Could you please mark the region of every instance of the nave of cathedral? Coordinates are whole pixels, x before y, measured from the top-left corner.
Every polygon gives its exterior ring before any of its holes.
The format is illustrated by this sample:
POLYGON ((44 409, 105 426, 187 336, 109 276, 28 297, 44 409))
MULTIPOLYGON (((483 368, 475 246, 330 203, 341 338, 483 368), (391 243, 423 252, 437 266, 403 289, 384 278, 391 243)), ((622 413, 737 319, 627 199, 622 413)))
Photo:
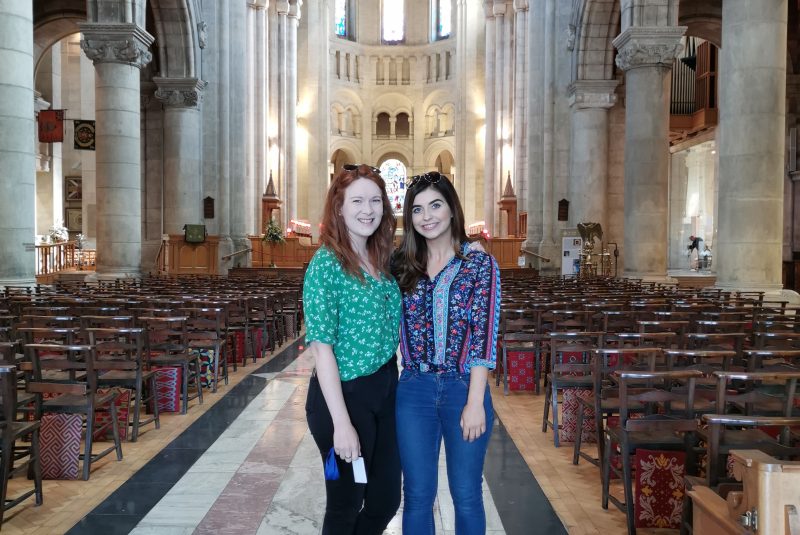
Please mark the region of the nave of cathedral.
MULTIPOLYGON (((684 354, 703 375, 698 391, 721 379, 713 372, 760 369, 763 359, 746 351, 795 351, 795 307, 800 304, 800 199, 797 145, 800 97, 800 4, 793 0, 150 0, 0 0, 0 288, 0 342, 13 345, 4 355, 25 360, 26 329, 43 328, 31 316, 66 314, 77 331, 102 307, 139 322, 138 309, 163 296, 174 313, 224 301, 220 343, 236 345, 234 331, 250 339, 239 353, 255 352, 255 333, 229 320, 229 307, 272 292, 295 291, 291 308, 302 318, 299 283, 318 246, 326 191, 344 165, 363 163, 380 169, 400 228, 409 177, 436 170, 452 182, 463 206, 468 233, 496 258, 503 282, 502 338, 514 320, 531 321, 532 349, 511 352, 490 381, 497 416, 483 479, 489 533, 623 533, 688 525, 693 480, 673 491, 670 510, 605 508, 600 467, 573 453, 577 413, 601 408, 600 391, 593 382, 572 390, 552 385, 559 330, 604 333, 580 346, 582 373, 590 374, 595 351, 638 343, 666 351, 723 351, 710 366, 684 354)), ((90 480, 45 479, 42 506, 31 497, 5 512, 2 529, 10 533, 319 533, 324 510, 321 472, 302 410, 313 358, 304 349, 302 322, 268 334, 264 325, 262 356, 222 378, 189 381, 206 396, 185 401, 189 412, 164 412, 159 430, 148 424, 134 443, 133 407, 148 403, 133 401, 119 462, 112 453, 92 464, 90 480)), ((587 456, 597 459, 616 414, 587 412, 587 456)), ((437 532, 454 533, 453 512, 443 471, 436 511, 437 532)), ((682 466, 690 477, 706 478, 706 466, 690 458, 710 444, 698 439, 682 466)), ((780 446, 797 447, 796 430, 787 427, 780 446)), ((624 486, 611 474, 611 493, 625 502, 624 486)), ((766 416, 797 417, 788 389, 789 407, 766 416)), ((27 488, 29 480, 15 475, 8 489, 27 488)), ((642 499, 632 473, 629 501, 642 499)), ((691 414, 702 428, 708 406, 691 414)), ((773 356, 792 368, 793 353, 773 356)), ((388 530, 399 534, 401 511, 388 530)), ((18 397, 42 395, 20 389, 18 397)))

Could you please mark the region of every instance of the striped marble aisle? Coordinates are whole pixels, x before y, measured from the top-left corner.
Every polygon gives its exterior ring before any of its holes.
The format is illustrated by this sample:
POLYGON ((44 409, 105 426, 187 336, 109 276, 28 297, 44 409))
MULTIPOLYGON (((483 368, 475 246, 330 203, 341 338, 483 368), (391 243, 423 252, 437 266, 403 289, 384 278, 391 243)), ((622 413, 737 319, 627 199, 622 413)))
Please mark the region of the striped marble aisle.
MULTIPOLYGON (((135 535, 185 535, 228 534, 232 535, 319 534, 324 508, 324 487, 320 458, 305 422, 304 404, 311 364, 308 354, 302 354, 281 372, 261 375, 269 381, 265 388, 164 497, 139 523, 131 533, 135 535)), ((440 498, 436 508, 437 533, 454 534, 452 501, 448 492, 444 459, 440 466, 440 498)), ((489 533, 495 535, 505 532, 488 488, 484 485, 489 533)), ((401 533, 400 512, 385 532, 392 535, 401 533)))

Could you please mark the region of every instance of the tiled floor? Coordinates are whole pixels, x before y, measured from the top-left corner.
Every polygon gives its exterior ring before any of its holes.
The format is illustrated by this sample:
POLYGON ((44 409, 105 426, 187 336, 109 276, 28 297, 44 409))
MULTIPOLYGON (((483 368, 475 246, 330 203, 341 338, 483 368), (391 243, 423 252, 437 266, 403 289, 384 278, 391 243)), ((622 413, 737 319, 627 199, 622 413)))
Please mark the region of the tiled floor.
MULTIPOLYGON (((2 527, 5 534, 159 534, 318 534, 324 509, 324 493, 320 461, 305 422, 304 403, 311 363, 299 342, 286 347, 271 361, 242 369, 218 395, 207 395, 205 405, 192 408, 188 416, 168 415, 160 430, 144 433, 137 444, 126 443, 123 462, 107 461, 95 467, 90 481, 45 482, 45 505, 39 508, 28 505, 15 509, 2 527)), ((617 511, 600 509, 598 469, 585 462, 576 467, 571 464, 571 447, 553 448, 551 434, 540 433, 542 396, 516 394, 506 397, 492 388, 498 417, 487 457, 484 492, 489 534, 624 533, 624 517, 617 511)), ((452 505, 442 463, 436 515, 437 533, 454 534, 452 505)), ((399 535, 401 511, 386 532, 399 535)))

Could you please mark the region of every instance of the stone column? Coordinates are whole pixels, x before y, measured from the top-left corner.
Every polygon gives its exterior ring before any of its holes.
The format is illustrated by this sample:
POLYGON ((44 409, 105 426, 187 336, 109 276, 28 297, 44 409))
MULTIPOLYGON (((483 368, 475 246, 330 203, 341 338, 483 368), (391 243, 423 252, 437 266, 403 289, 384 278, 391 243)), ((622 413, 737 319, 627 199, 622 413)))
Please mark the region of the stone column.
POLYGON ((202 185, 200 143, 200 114, 199 110, 204 82, 194 78, 181 79, 165 78, 154 78, 157 87, 155 98, 162 102, 164 109, 164 182, 163 212, 164 234, 181 233, 185 224, 201 224, 203 216, 202 211, 202 185))
POLYGON ((570 227, 582 222, 596 222, 601 224, 604 231, 608 231, 606 223, 608 166, 608 111, 616 102, 615 88, 618 84, 618 80, 578 80, 569 87, 570 104, 572 111, 572 119, 570 157, 570 185, 569 189, 570 213, 570 227))
POLYGON ((724 288, 779 290, 782 282, 783 186, 784 176, 787 21, 787 0, 768 0, 757 2, 742 0, 727 0, 723 4, 722 46, 720 59, 719 100, 720 117, 719 130, 719 220, 714 262, 717 269, 717 285, 724 288))
MULTIPOLYGON (((528 129, 527 138, 527 164, 529 185, 527 211, 527 237, 523 247, 530 251, 538 252, 544 236, 544 223, 543 219, 544 203, 544 127, 544 104, 545 62, 545 19, 546 11, 544 2, 532 2, 528 19, 527 35, 528 39, 528 74, 526 81, 529 91, 529 98, 527 102, 526 116, 528 129)), ((526 262, 539 266, 539 262, 531 256, 526 256, 526 262)))
POLYGON ((666 277, 667 255, 669 128, 670 71, 673 60, 682 49, 680 40, 686 27, 634 27, 626 29, 613 43, 619 52, 616 60, 617 66, 626 72, 625 149, 625 200, 624 276, 657 280, 666 277))
POLYGON ((297 100, 297 31, 301 14, 302 0, 293 0, 290 6, 288 17, 286 60, 286 129, 284 142, 286 147, 286 222, 297 217, 297 188, 298 184, 296 139, 297 125, 297 114, 296 110, 297 100))
POLYGON ((33 34, 32 3, 7 0, 0 0, 0 61, 3 83, 0 83, 0 197, 2 204, 0 211, 0 243, 4 244, 3 253, 0 257, 0 285, 17 284, 32 284, 35 279, 34 239, 35 229, 35 173, 36 167, 34 109, 33 50, 33 34))
POLYGON ((526 119, 528 95, 527 64, 527 53, 528 39, 527 30, 528 0, 514 0, 515 18, 514 46, 515 50, 514 66, 513 127, 514 136, 513 147, 514 168, 513 175, 518 201, 518 210, 525 210, 527 195, 527 136, 526 119))
MULTIPOLYGON (((287 113, 287 73, 288 19, 290 6, 288 0, 277 0, 276 5, 278 18, 277 55, 277 71, 278 81, 277 86, 278 120, 278 160, 276 168, 277 172, 275 179, 279 194, 288 202, 287 190, 287 130, 288 126, 287 113)), ((288 220, 286 216, 289 209, 287 202, 280 212, 280 223, 284 229, 288 220)))
POLYGON ((97 265, 97 277, 102 278, 113 278, 139 275, 141 271, 142 231, 141 219, 142 193, 140 129, 140 69, 151 61, 152 56, 148 49, 154 38, 136 24, 110 24, 86 23, 79 26, 83 36, 80 46, 95 66, 96 130, 97 265))
POLYGON ((490 232, 494 232, 495 192, 495 184, 497 180, 496 159, 497 130, 496 95, 495 89, 496 65, 495 60, 496 23, 493 10, 493 1, 485 0, 484 9, 486 18, 485 39, 485 139, 483 205, 483 215, 486 226, 490 232))

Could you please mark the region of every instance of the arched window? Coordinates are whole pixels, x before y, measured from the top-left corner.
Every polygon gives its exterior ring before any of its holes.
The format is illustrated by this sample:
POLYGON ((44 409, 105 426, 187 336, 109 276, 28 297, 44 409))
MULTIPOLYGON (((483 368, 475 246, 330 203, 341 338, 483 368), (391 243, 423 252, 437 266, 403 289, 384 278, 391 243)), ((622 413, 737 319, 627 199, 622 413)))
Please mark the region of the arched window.
POLYGON ((354 41, 355 39, 355 30, 353 6, 353 0, 335 0, 334 11, 334 16, 335 34, 339 37, 354 41))
POLYGON ((448 38, 450 36, 452 27, 452 0, 433 0, 433 16, 432 18, 434 22, 433 34, 434 40, 439 40, 448 38))
POLYGON ((382 112, 377 115, 377 119, 376 123, 375 132, 376 137, 383 138, 388 138, 390 134, 390 117, 388 113, 382 112))
POLYGON ((405 0, 383 0, 382 19, 382 41, 385 43, 398 43, 404 41, 404 4, 405 0))
POLYGON ((397 138, 408 138, 410 135, 410 124, 409 115, 406 113, 399 113, 396 117, 395 133, 397 138))
POLYGON ((381 174, 386 184, 387 193, 395 215, 402 215, 404 202, 406 191, 406 177, 407 173, 405 165, 400 161, 396 159, 388 159, 381 164, 380 169, 381 174))

